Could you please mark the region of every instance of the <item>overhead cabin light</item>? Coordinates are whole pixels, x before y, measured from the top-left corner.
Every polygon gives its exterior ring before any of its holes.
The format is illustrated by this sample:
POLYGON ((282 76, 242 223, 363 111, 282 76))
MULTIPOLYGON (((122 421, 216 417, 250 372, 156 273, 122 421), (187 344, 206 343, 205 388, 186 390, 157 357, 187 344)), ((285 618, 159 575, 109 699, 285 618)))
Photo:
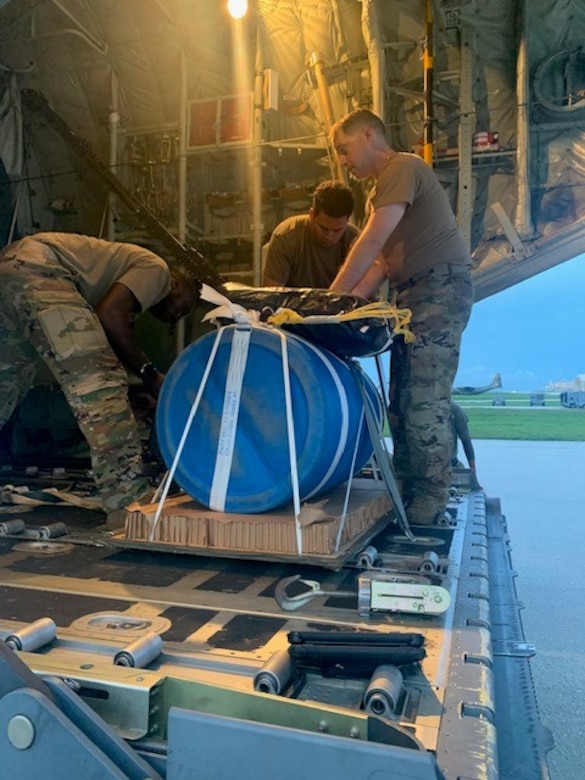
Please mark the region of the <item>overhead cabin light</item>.
POLYGON ((243 17, 247 12, 248 8, 248 0, 228 0, 227 5, 228 11, 231 17, 235 19, 239 19, 243 17))

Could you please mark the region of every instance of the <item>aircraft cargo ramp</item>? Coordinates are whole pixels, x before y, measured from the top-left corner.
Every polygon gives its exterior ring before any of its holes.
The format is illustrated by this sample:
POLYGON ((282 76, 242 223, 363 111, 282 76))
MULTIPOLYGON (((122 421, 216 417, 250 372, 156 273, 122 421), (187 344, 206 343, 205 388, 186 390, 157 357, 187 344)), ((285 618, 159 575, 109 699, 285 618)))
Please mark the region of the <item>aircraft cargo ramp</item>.
MULTIPOLYGON (((413 542, 391 520, 336 570, 304 562, 250 560, 119 547, 111 531, 98 524, 102 515, 70 507, 9 508, 2 516, 5 533, 16 518, 24 521, 25 530, 0 537, 0 636, 41 679, 65 679, 108 735, 123 738, 132 756, 142 756, 160 777, 196 777, 194 766, 207 767, 201 776, 234 777, 238 766, 253 763, 254 777, 314 777, 334 765, 339 778, 382 776, 422 778, 546 778, 545 734, 539 724, 528 658, 533 650, 523 639, 506 532, 498 501, 464 489, 450 501, 450 525, 414 528, 413 542), (439 610, 412 606, 418 597, 395 603, 373 587, 381 581, 391 589, 405 579, 443 597, 439 610), (59 527, 65 523, 67 534, 33 539, 35 529, 59 527)), ((33 714, 29 717, 38 736, 25 751, 6 742, 12 774, 21 777, 48 760, 54 776, 66 776, 75 757, 109 749, 96 736, 95 722, 89 730, 91 747, 70 728, 65 731, 72 745, 59 753, 42 753, 42 736, 63 725, 56 715, 41 732, 33 714)), ((14 696, 30 694, 31 680, 18 681, 4 651, 0 658, 0 720, 12 723, 19 711, 11 709, 14 696)), ((83 719, 69 704, 59 715, 79 727, 83 719)))

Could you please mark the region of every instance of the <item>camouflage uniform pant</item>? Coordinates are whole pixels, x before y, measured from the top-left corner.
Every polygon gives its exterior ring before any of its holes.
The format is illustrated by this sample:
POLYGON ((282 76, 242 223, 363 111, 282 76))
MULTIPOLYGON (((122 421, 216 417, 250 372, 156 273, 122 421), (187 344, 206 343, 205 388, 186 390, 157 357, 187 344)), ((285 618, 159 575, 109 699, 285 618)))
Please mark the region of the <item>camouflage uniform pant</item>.
POLYGON ((78 292, 69 273, 58 263, 49 247, 39 243, 38 261, 20 261, 14 252, 4 254, 0 259, 0 428, 5 424, 18 404, 33 385, 40 359, 46 365, 60 386, 89 445, 94 479, 99 491, 103 507, 107 512, 119 508, 138 498, 149 487, 142 475, 143 466, 139 432, 127 397, 127 374, 112 350, 99 320, 91 307, 78 292))
POLYGON ((396 302, 399 307, 409 308, 412 312, 411 328, 417 339, 408 345, 401 338, 395 341, 392 348, 391 361, 389 419, 394 448, 393 460, 397 478, 402 481, 402 494, 405 501, 423 497, 432 504, 434 512, 440 512, 446 505, 451 478, 452 441, 450 402, 452 386, 458 366, 461 337, 470 315, 473 299, 472 283, 468 271, 462 267, 442 264, 431 271, 421 275, 399 290, 396 302))

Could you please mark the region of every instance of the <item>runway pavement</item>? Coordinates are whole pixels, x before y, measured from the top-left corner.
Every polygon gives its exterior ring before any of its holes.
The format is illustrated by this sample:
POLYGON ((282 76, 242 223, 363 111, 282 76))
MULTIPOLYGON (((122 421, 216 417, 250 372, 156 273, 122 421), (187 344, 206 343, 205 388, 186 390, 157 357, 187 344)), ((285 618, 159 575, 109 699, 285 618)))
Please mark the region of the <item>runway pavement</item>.
POLYGON ((585 442, 543 442, 475 440, 478 477, 488 496, 501 499, 503 513, 506 517, 512 542, 512 564, 518 575, 516 585, 519 599, 525 604, 522 616, 526 640, 536 646, 537 654, 530 662, 542 721, 553 733, 556 746, 548 755, 551 780, 583 780, 585 776, 585 619, 585 489, 585 442))

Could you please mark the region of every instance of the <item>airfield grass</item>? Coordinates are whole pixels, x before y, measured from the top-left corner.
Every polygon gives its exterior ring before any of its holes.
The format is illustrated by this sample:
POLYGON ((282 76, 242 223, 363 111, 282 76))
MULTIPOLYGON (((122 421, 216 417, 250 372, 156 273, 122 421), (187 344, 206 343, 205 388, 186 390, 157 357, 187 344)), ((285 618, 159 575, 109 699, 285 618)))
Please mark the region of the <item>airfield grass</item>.
POLYGON ((505 405, 492 406, 493 392, 472 396, 454 395, 452 399, 463 408, 468 418, 472 439, 527 440, 540 441, 585 441, 585 409, 570 409, 561 406, 558 394, 545 395, 545 406, 530 407, 530 393, 501 393, 496 397, 505 399, 505 405))
POLYGON ((585 409, 570 409, 561 406, 558 394, 545 395, 545 406, 530 407, 530 393, 501 393, 496 397, 505 399, 506 405, 492 406, 493 392, 474 396, 454 396, 453 400, 463 408, 468 418, 471 436, 475 439, 498 439, 546 441, 585 441, 585 409))

